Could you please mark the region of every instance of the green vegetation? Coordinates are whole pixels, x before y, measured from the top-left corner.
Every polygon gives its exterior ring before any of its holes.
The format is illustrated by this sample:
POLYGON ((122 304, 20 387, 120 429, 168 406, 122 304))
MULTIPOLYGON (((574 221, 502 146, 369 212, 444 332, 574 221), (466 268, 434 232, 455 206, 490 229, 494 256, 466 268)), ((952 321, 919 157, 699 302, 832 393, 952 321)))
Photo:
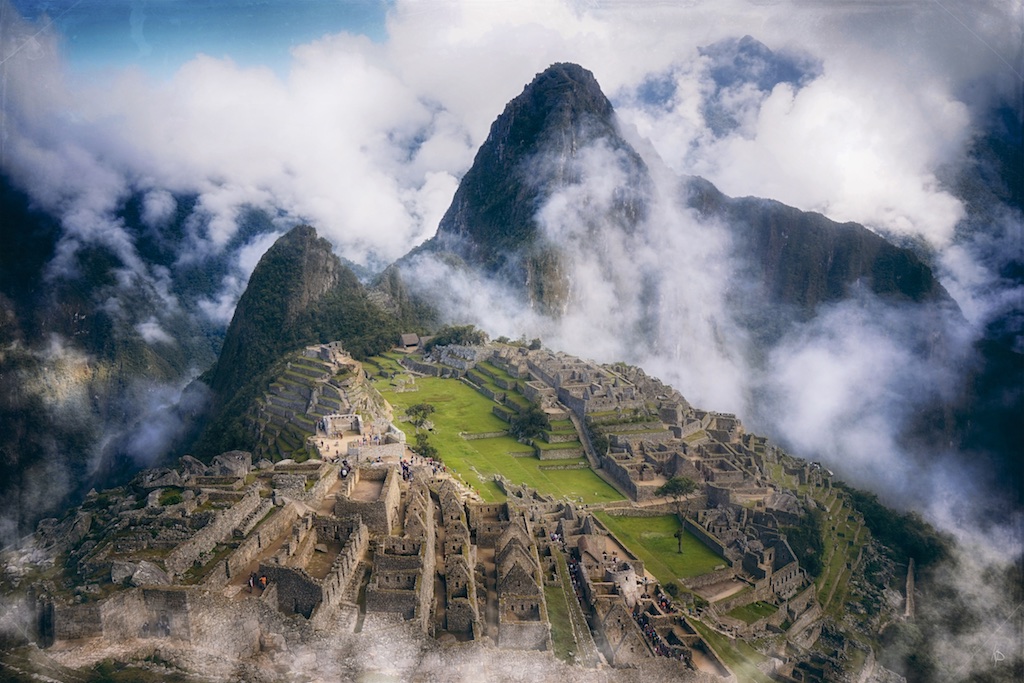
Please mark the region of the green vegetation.
POLYGON ((671 585, 679 578, 688 578, 709 572, 726 563, 724 559, 712 551, 695 536, 681 528, 679 521, 674 515, 664 515, 653 517, 614 517, 601 510, 594 514, 634 553, 645 563, 646 569, 652 573, 663 586, 671 585), (680 529, 684 532, 679 542, 682 547, 682 553, 677 553, 677 539, 675 535, 680 529))
POLYGON ((799 526, 787 526, 782 529, 790 546, 797 558, 800 564, 812 578, 819 576, 823 568, 824 548, 821 510, 809 509, 805 515, 801 517, 799 526))
POLYGON ((852 488, 839 481, 833 485, 848 494, 855 508, 863 514, 865 524, 875 538, 885 545, 895 560, 904 564, 912 557, 920 566, 925 567, 947 557, 949 542, 915 512, 901 513, 890 509, 881 504, 874 494, 852 488))
POLYGON ((487 334, 472 325, 456 326, 447 325, 441 328, 435 336, 430 339, 424 346, 424 350, 428 353, 436 346, 457 345, 471 346, 485 344, 488 339, 487 334))
MULTIPOLYGON (((417 379, 417 391, 400 393, 394 391, 387 380, 375 378, 375 384, 385 398, 401 413, 416 403, 429 403, 437 408, 433 416, 434 427, 429 439, 447 466, 477 490, 485 500, 501 500, 504 496, 493 480, 493 475, 501 474, 514 483, 523 483, 541 492, 559 497, 565 496, 588 503, 599 503, 622 500, 621 494, 589 469, 552 469, 561 466, 576 466, 580 459, 540 461, 533 456, 533 448, 507 436, 466 440, 463 435, 485 434, 505 431, 508 425, 491 412, 496 404, 465 384, 456 380, 426 377, 417 379)), ((406 422, 403 427, 410 439, 415 439, 415 428, 406 422)), ((388 361, 386 357, 374 359, 382 364, 388 361)))
POLYGON ((683 498, 697 490, 698 486, 696 482, 689 478, 685 477, 673 476, 662 485, 655 490, 655 495, 662 497, 671 497, 676 507, 676 512, 682 522, 683 517, 683 498))
POLYGON ((405 414, 409 420, 417 429, 422 428, 431 414, 435 412, 435 407, 428 403, 417 403, 407 408, 405 414))
POLYGON ((587 416, 584 425, 588 435, 591 444, 596 454, 599 456, 605 455, 608 451, 610 447, 610 443, 608 437, 603 433, 596 429, 596 425, 591 416, 587 416))
POLYGON ((740 681, 759 683, 772 683, 773 679, 759 669, 758 665, 767 658, 757 651, 748 643, 742 640, 733 640, 713 630, 698 620, 690 620, 699 633, 714 649, 721 657, 725 663, 736 675, 740 681))
POLYGON ((162 506, 169 506, 181 503, 183 499, 182 494, 182 489, 175 487, 172 487, 162 490, 159 499, 159 504, 162 506))
POLYGON ((511 435, 517 438, 536 438, 542 436, 550 426, 547 416, 539 406, 531 405, 531 407, 515 416, 511 422, 509 430, 511 435))
POLYGON ((561 584, 546 585, 544 589, 548 615, 551 627, 552 647, 553 654, 560 659, 571 663, 573 659, 572 654, 575 648, 575 641, 564 591, 561 584))
POLYGON ((415 437, 415 451, 420 455, 424 457, 439 460, 440 457, 436 447, 430 442, 429 437, 424 431, 417 431, 415 437))
POLYGON ((759 601, 746 605, 735 608, 727 613, 730 616, 750 624, 771 615, 778 611, 778 606, 761 601, 759 601))
POLYGON ((198 585, 216 565, 224 561, 237 546, 237 544, 220 543, 215 546, 212 554, 203 566, 194 565, 187 570, 181 577, 181 583, 184 585, 198 585))

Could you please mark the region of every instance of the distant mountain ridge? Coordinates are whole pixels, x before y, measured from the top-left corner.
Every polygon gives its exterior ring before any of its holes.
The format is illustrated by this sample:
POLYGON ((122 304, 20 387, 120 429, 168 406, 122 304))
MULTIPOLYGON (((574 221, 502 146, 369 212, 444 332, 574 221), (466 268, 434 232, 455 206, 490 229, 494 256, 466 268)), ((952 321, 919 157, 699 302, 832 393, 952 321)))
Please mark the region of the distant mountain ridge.
MULTIPOLYGON (((647 164, 619 131, 614 109, 591 72, 575 64, 557 63, 535 77, 492 124, 490 132, 461 183, 434 237, 413 253, 448 254, 483 274, 520 291, 538 311, 557 316, 569 303, 573 284, 564 264, 569 246, 550 240, 541 227, 538 211, 549 197, 580 182, 578 160, 587 148, 596 145, 613 154, 601 157, 614 160, 620 183, 609 190, 612 195, 603 215, 590 218, 630 235, 648 216, 654 186, 647 164)), ((763 304, 783 307, 797 319, 809 318, 820 303, 842 299, 854 283, 865 283, 878 296, 914 301, 945 300, 952 302, 927 265, 911 251, 892 244, 857 223, 838 224, 822 216, 767 200, 728 197, 703 178, 680 178, 682 201, 706 217, 720 220, 732 236, 733 247, 760 288, 763 304)))
POLYGON ((955 305, 928 265, 909 249, 897 246, 857 223, 837 223, 818 213, 802 211, 773 200, 752 197, 730 198, 701 177, 689 178, 684 187, 687 203, 703 216, 717 218, 729 228, 738 252, 746 262, 749 272, 762 286, 769 301, 795 307, 807 316, 820 304, 842 299, 854 283, 865 283, 878 296, 914 302, 945 301, 955 305))

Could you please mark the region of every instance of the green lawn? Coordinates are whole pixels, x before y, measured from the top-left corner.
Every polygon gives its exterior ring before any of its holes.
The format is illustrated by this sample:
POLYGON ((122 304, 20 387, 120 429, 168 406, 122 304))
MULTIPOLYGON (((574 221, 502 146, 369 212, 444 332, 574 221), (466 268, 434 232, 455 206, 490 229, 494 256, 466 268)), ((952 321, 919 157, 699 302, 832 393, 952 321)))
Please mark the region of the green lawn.
POLYGON ((544 590, 549 620, 551 628, 552 646, 553 655, 566 662, 573 662, 572 654, 575 649, 575 641, 565 596, 562 586, 558 585, 545 585, 544 590))
POLYGON ((487 370, 487 373, 496 378, 501 379, 509 383, 520 381, 510 375, 504 370, 489 362, 485 361, 477 364, 487 370))
POLYGON ((769 603, 759 601, 744 606, 738 607, 728 612, 729 616, 751 624, 763 618, 774 614, 778 609, 778 607, 769 603))
POLYGON ((737 677, 739 681, 761 683, 772 683, 772 679, 760 670, 757 665, 765 660, 765 656, 756 651, 750 644, 742 640, 733 640, 711 629, 698 620, 690 621, 703 638, 711 645, 737 677))
MULTIPOLYGON (((503 431, 509 426, 491 412, 494 402, 458 380, 422 377, 417 379, 418 391, 396 393, 386 380, 375 380, 375 385, 384 397, 394 408, 396 416, 402 415, 408 406, 418 403, 434 404, 436 411, 430 416, 435 428, 430 434, 430 441, 437 448, 442 460, 487 500, 503 500, 503 494, 490 478, 495 474, 500 474, 517 484, 525 483, 541 492, 559 497, 566 496, 588 503, 598 503, 622 500, 622 495, 589 469, 552 470, 550 466, 578 463, 579 459, 541 461, 533 456, 533 448, 507 436, 468 440, 461 437, 460 433, 477 434, 503 431)), ((410 423, 398 421, 398 425, 405 431, 411 443, 415 437, 415 429, 410 423)))
POLYGON ((602 511, 596 511, 596 516, 645 563, 645 567, 656 577, 659 582, 666 585, 678 579, 702 575, 728 562, 712 551, 690 532, 685 533, 682 540, 682 553, 678 553, 678 542, 674 535, 680 524, 675 515, 665 515, 654 517, 613 517, 602 511))
POLYGON ((581 449, 582 449, 582 445, 580 441, 557 442, 551 443, 539 439, 534 441, 538 449, 543 450, 581 449))

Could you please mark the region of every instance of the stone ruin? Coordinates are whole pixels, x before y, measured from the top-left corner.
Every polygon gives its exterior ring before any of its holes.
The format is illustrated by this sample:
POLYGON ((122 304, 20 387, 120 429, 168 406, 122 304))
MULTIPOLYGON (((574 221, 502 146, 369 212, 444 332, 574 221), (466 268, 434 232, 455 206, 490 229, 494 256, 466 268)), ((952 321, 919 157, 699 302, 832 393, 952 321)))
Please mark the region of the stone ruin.
MULTIPOLYGON (((548 403, 607 437, 609 451, 595 454, 606 476, 636 503, 649 504, 652 515, 672 511, 654 492, 668 478, 685 475, 701 485, 687 505, 683 526, 724 560, 719 569, 684 581, 693 595, 730 586, 748 589, 699 609, 692 596, 676 601, 596 517, 570 503, 500 480, 508 500, 502 503, 469 502, 464 488, 396 444, 399 451, 386 458, 362 458, 342 475, 342 465, 322 460, 269 462, 238 450, 220 455, 209 466, 185 456, 174 469, 148 470, 121 496, 95 494, 77 515, 39 525, 40 543, 66 552, 80 588, 71 595, 42 595, 37 600, 39 639, 44 644, 85 637, 170 639, 199 645, 217 643, 240 656, 260 650, 275 633, 306 633, 325 628, 374 633, 398 621, 423 634, 517 650, 551 650, 552 639, 546 589, 557 587, 578 619, 572 623, 578 664, 638 667, 653 659, 674 663, 680 674, 718 681, 731 675, 719 656, 689 621, 696 613, 725 632, 752 636, 788 621, 813 626, 820 612, 811 584, 780 529, 799 521, 809 500, 772 483, 769 470, 780 469, 803 484, 830 487, 830 474, 818 465, 791 460, 762 439, 746 433, 736 416, 693 409, 676 391, 628 366, 600 366, 545 351, 502 347, 487 354, 456 352, 446 358, 469 362, 487 358, 548 403), (728 617, 727 611, 760 599, 780 606, 772 616, 750 625, 728 617), (228 642, 213 626, 230 618, 240 619, 228 642), (404 457, 411 476, 403 476, 396 459, 404 457)), ((350 429, 364 419, 341 412, 324 416, 324 431, 350 429)), ((319 361, 339 363, 341 351, 330 346, 317 352, 319 361)))

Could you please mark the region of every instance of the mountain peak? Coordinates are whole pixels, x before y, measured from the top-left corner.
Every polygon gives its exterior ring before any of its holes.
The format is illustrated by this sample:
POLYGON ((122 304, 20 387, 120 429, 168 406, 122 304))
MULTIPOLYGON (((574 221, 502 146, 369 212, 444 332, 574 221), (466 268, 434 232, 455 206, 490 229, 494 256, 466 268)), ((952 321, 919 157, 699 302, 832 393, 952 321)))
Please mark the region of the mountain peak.
POLYGON ((468 263, 525 291, 532 303, 545 310, 556 310, 564 306, 569 288, 562 275, 560 247, 545 236, 537 218, 537 210, 559 191, 585 181, 581 156, 589 146, 600 145, 616 153, 622 174, 630 188, 618 194, 610 220, 629 223, 644 214, 642 190, 649 181, 647 168, 640 156, 618 133, 614 110, 591 71, 572 63, 555 63, 536 76, 493 122, 487 140, 483 143, 440 224, 436 237, 424 246, 429 250, 455 253, 468 263))
POLYGON ((274 347, 283 330, 289 329, 298 317, 337 285, 344 275, 345 269, 327 241, 319 237, 312 226, 299 225, 277 239, 259 261, 237 306, 225 338, 219 361, 212 371, 210 385, 217 392, 228 395, 236 392, 246 377, 264 370, 262 356, 265 348, 274 347))

